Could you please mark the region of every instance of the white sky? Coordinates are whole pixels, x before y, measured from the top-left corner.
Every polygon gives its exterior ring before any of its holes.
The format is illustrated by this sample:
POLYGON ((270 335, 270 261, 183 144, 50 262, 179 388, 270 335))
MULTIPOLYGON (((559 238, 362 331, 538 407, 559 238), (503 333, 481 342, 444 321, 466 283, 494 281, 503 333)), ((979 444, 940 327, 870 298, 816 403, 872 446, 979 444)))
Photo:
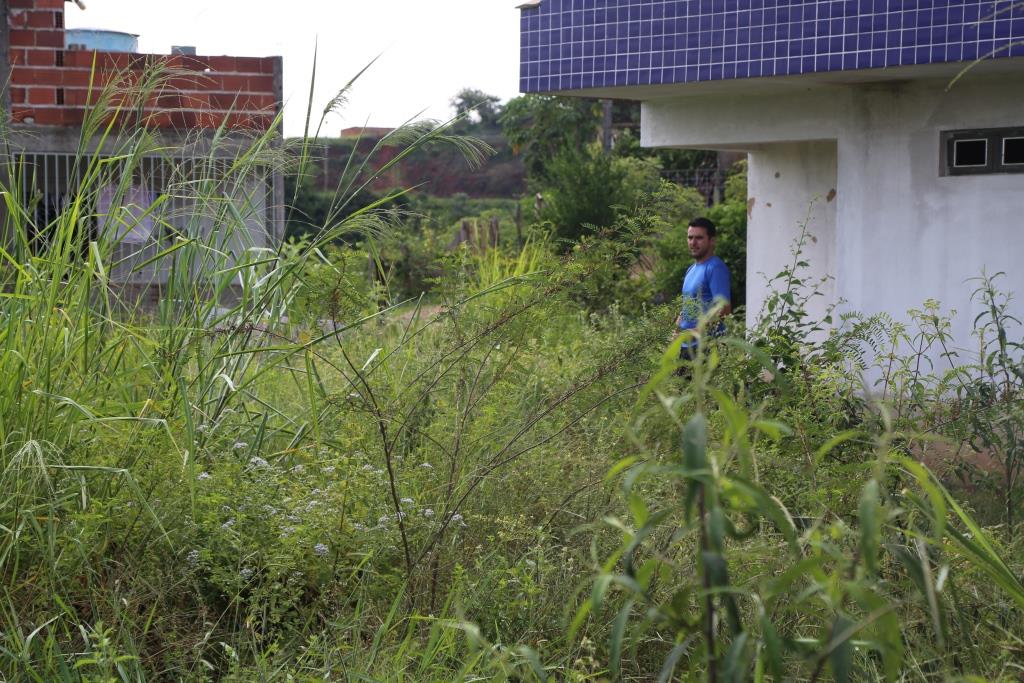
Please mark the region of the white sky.
POLYGON ((72 3, 66 5, 67 28, 103 28, 139 34, 140 52, 168 53, 171 45, 194 45, 199 55, 269 56, 282 55, 284 59, 285 134, 300 135, 304 124, 315 44, 318 48, 314 124, 327 100, 376 55, 382 56, 356 84, 345 111, 328 119, 321 135, 332 136, 348 126, 395 126, 423 111, 429 118, 447 118, 452 113, 448 101, 459 90, 468 86, 507 99, 518 95, 519 0, 168 0, 84 0, 87 8, 84 12, 72 3))

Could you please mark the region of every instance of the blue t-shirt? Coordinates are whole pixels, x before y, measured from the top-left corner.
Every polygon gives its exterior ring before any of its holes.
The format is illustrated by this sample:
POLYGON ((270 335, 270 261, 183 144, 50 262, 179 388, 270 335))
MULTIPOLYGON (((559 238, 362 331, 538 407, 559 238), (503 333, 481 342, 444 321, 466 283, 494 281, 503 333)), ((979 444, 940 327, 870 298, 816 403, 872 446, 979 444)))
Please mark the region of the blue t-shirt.
POLYGON ((730 273, 725 263, 718 256, 711 256, 707 261, 692 264, 685 274, 682 287, 683 306, 679 325, 680 329, 692 329, 696 327, 699 316, 710 309, 715 301, 720 299, 730 303, 730 273))

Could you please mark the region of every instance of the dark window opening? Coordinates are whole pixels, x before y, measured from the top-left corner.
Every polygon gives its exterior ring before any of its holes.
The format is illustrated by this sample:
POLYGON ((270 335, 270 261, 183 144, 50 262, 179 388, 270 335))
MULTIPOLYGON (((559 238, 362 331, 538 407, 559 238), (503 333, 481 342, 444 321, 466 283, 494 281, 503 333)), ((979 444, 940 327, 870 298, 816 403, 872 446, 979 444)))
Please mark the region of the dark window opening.
POLYGON ((988 144, 986 139, 970 139, 966 140, 954 140, 953 163, 954 168, 977 167, 984 167, 987 163, 987 148, 988 144))
POLYGON ((65 90, 62 88, 56 88, 56 105, 61 106, 65 105, 65 90))
POLYGON ((1003 144, 1002 165, 1024 165, 1024 137, 1007 137, 1003 139, 1003 144))

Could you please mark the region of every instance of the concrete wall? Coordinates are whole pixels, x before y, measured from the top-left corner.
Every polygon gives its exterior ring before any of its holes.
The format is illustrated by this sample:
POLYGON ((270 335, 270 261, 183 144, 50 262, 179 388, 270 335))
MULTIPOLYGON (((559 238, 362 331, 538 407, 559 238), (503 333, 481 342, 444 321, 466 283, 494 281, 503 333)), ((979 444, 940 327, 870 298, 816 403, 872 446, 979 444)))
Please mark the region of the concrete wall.
MULTIPOLYGON (((938 299, 946 310, 957 309, 953 332, 960 347, 975 348, 970 332, 978 307, 971 302, 971 276, 1005 270, 1002 287, 1018 293, 1017 312, 1024 300, 1024 241, 1024 174, 949 176, 940 175, 940 130, 1024 125, 1024 73, 985 77, 968 75, 949 90, 947 80, 786 88, 759 94, 714 94, 647 101, 643 104, 642 143, 649 146, 678 146, 747 150, 751 169, 750 270, 774 274, 789 256, 785 249, 812 197, 826 197, 834 182, 835 199, 813 205, 812 231, 820 233, 811 253, 814 271, 836 277, 831 300, 846 299, 844 309, 888 313, 905 320, 907 308, 919 307, 926 298, 938 299)), ((764 293, 747 292, 753 309, 764 293)), ((750 289, 761 282, 751 272, 750 289)))
POLYGON ((814 296, 808 303, 808 312, 819 319, 824 316, 828 305, 836 300, 834 274, 836 261, 836 196, 837 148, 834 141, 814 141, 766 145, 749 155, 748 197, 747 324, 753 325, 768 293, 767 281, 776 276, 783 264, 794 264, 792 249, 806 227, 801 259, 811 264, 801 272, 805 281, 819 283, 822 296, 814 296))

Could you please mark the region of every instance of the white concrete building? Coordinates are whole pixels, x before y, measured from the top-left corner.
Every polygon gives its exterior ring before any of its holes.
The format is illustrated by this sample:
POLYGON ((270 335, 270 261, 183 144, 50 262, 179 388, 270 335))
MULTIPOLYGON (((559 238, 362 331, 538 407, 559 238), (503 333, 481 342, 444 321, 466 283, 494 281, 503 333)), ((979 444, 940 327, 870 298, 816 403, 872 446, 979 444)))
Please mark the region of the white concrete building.
POLYGON ((953 332, 959 346, 973 346, 969 330, 978 311, 971 301, 972 277, 1004 271, 1000 286, 1018 293, 1017 310, 1024 310, 1024 31, 1024 4, 939 0, 838 0, 785 2, 781 0, 542 0, 539 6, 522 10, 522 91, 642 100, 642 143, 647 146, 746 151, 749 159, 747 317, 752 322, 767 293, 761 273, 775 275, 790 259, 789 248, 805 223, 814 240, 806 251, 813 275, 831 277, 815 304, 816 312, 843 300, 841 309, 889 313, 899 320, 929 297, 957 311, 953 332), (965 71, 978 56, 987 59, 965 71))

